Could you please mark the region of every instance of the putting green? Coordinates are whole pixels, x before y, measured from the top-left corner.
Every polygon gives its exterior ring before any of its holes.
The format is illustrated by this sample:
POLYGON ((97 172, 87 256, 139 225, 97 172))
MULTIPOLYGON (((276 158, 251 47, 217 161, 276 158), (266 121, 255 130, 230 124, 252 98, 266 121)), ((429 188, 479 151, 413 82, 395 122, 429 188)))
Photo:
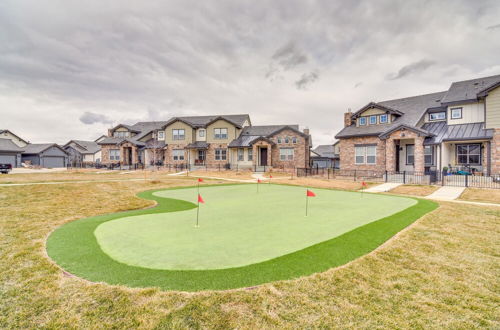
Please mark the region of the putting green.
POLYGON ((47 239, 47 254, 66 271, 91 281, 135 287, 158 287, 162 289, 190 291, 227 289, 252 286, 268 282, 295 278, 323 271, 344 264, 373 250, 420 217, 436 208, 437 204, 431 201, 402 197, 320 189, 314 189, 318 197, 309 198, 309 217, 304 216, 305 187, 262 184, 257 195, 256 185, 232 185, 202 186, 201 191, 206 203, 200 206, 200 227, 195 229, 196 213, 196 189, 193 187, 141 192, 139 197, 156 201, 158 205, 153 208, 96 216, 70 222, 56 229, 47 239))
MULTIPOLYGON (((117 261, 134 266, 157 269, 186 270, 218 269, 245 266, 278 257, 336 237, 360 226, 403 210, 417 203, 414 199, 384 195, 366 194, 328 190, 319 190, 315 198, 309 198, 309 210, 307 218, 305 214, 305 187, 261 184, 258 194, 255 185, 237 185, 218 187, 214 186, 201 188, 201 193, 206 202, 200 206, 201 225, 195 228, 197 208, 180 212, 132 216, 106 222, 97 227, 95 235, 102 250, 117 261)), ((197 203, 197 188, 177 190, 167 190, 154 193, 157 197, 177 199, 197 203)))

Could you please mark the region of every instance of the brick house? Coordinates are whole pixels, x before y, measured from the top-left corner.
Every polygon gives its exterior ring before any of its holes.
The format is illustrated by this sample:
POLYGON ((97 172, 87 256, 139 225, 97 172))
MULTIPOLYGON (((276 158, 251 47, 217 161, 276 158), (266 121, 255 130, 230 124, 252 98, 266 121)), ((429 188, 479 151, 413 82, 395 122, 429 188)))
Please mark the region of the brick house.
POLYGON ((464 171, 488 175, 500 173, 500 75, 470 80, 455 82, 446 91, 380 102, 371 102, 354 113, 348 112, 344 114, 344 127, 335 137, 340 140, 340 157, 341 169, 398 172, 405 171, 419 173, 434 171, 441 171, 445 167, 452 171, 464 171))
POLYGON ((172 165, 207 166, 211 167, 222 166, 229 168, 250 168, 259 169, 264 166, 288 168, 309 166, 309 153, 311 142, 308 130, 304 132, 299 131, 298 125, 286 125, 252 126, 249 115, 227 115, 174 117, 167 121, 151 122, 140 122, 133 125, 127 125, 121 124, 109 130, 108 136, 100 141, 103 165, 117 164, 126 165, 145 164, 172 165))

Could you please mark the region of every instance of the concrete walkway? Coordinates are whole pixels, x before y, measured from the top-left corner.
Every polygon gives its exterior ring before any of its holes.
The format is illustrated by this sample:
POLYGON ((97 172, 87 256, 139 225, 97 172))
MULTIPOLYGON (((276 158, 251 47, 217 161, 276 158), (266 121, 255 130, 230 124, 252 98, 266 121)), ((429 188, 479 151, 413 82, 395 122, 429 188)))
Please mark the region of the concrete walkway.
POLYGON ((386 192, 391 190, 401 185, 401 183, 384 183, 367 189, 364 191, 369 192, 386 192))
POLYGON ((463 193, 466 188, 464 187, 442 186, 444 187, 442 187, 426 197, 427 198, 431 199, 448 201, 457 199, 463 193))

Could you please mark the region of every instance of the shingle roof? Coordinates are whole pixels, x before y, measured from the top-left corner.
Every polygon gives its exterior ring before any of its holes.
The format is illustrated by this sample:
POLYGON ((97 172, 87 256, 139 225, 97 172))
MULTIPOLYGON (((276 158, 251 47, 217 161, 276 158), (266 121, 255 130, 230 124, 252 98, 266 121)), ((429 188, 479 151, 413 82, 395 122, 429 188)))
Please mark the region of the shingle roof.
POLYGON ((15 152, 20 153, 24 150, 15 144, 9 139, 2 139, 4 138, 0 139, 0 153, 1 151, 8 152, 15 152))
POLYGON ((289 127, 298 131, 299 129, 299 125, 263 125, 259 126, 248 126, 244 127, 242 132, 241 135, 267 136, 268 136, 286 127, 289 127))
POLYGON ((453 82, 450 87, 446 94, 443 98, 441 103, 451 103, 472 100, 477 100, 477 94, 500 81, 500 75, 492 76, 468 80, 456 82, 453 82))
POLYGON ((72 142, 74 142, 78 151, 83 154, 94 154, 101 150, 101 148, 99 144, 94 141, 74 140, 69 141, 65 146, 69 145, 72 142))
POLYGON ((249 114, 239 114, 237 115, 219 115, 197 116, 191 116, 175 117, 169 120, 164 126, 165 126, 178 120, 180 120, 194 127, 204 127, 214 121, 219 119, 223 119, 228 121, 234 124, 239 127, 243 127, 246 122, 250 123, 249 114))
POLYGON ((416 126, 428 108, 433 108, 441 106, 441 98, 445 95, 446 91, 428 94, 379 102, 377 104, 397 110, 403 113, 403 115, 397 118, 392 122, 388 124, 370 125, 357 127, 354 123, 350 126, 343 128, 336 136, 336 138, 341 138, 357 136, 379 135, 391 129, 400 125, 416 126))
POLYGON ((473 123, 454 125, 447 125, 445 121, 439 121, 441 122, 425 123, 422 128, 435 135, 435 136, 426 138, 423 144, 438 144, 444 141, 457 141, 464 140, 487 139, 491 139, 493 136, 493 129, 485 129, 485 123, 473 123))
POLYGON ((27 154, 38 154, 52 147, 56 147, 59 148, 65 152, 60 146, 54 143, 46 143, 42 144, 28 144, 27 146, 23 147, 24 152, 22 153, 27 154))
POLYGON ((313 151, 321 157, 333 158, 338 157, 338 154, 335 154, 334 149, 334 145, 318 145, 313 151))
POLYGON ((110 137, 106 137, 106 138, 99 142, 98 143, 98 144, 103 145, 111 144, 115 145, 121 143, 121 142, 126 139, 124 138, 110 137))
POLYGON ((192 143, 191 143, 186 146, 186 148, 191 149, 207 149, 209 145, 207 142, 203 141, 197 141, 192 143))
POLYGON ((240 136, 229 143, 228 147, 232 148, 235 147, 249 147, 251 146, 253 141, 257 139, 262 136, 256 135, 240 135, 240 136))

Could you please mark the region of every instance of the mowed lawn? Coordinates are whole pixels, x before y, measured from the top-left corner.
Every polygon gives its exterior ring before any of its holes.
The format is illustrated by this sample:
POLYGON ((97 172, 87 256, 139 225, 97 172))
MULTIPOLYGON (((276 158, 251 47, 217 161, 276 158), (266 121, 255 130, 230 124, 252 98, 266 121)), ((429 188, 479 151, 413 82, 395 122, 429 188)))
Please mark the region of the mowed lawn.
POLYGON ((372 253, 342 267, 294 280, 274 282, 249 289, 184 294, 153 289, 136 289, 89 282, 64 273, 46 257, 45 242, 50 232, 61 225, 80 218, 131 209, 152 206, 153 202, 138 198, 134 195, 142 190, 165 188, 190 183, 179 179, 167 179, 157 182, 120 182, 0 188, 0 328, 259 328, 282 327, 393 328, 500 328, 498 308, 500 300, 499 289, 500 249, 499 242, 500 208, 448 203, 442 203, 439 209, 425 216, 372 253))
MULTIPOLYGON (((187 270, 192 269, 217 269, 244 266, 264 261, 305 248, 341 235, 360 226, 396 213, 416 204, 416 200, 408 198, 321 189, 315 189, 317 196, 309 199, 308 216, 305 215, 306 188, 286 185, 262 184, 258 187, 254 184, 241 184, 218 186, 202 186, 200 192, 207 203, 200 206, 200 220, 199 227, 195 227, 198 209, 192 209, 183 211, 125 217, 106 222, 98 226, 94 232, 103 251, 116 260, 129 265, 157 269, 187 270)), ((163 198, 176 199, 197 203, 197 188, 158 191, 153 194, 163 198)))

